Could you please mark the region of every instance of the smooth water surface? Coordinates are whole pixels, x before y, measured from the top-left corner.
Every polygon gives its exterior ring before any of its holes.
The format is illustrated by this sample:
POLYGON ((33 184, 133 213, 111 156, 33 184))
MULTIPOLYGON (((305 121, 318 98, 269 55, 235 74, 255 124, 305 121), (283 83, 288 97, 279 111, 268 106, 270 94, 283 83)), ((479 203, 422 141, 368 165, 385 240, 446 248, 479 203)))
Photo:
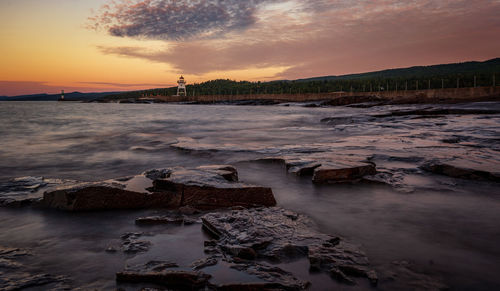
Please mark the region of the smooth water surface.
MULTIPOLYGON (((393 261, 411 261, 421 271, 440 278, 455 290, 492 290, 500 288, 500 225, 500 185, 496 182, 457 179, 425 172, 418 166, 429 160, 455 161, 500 172, 500 115, 451 115, 422 118, 409 116, 376 118, 372 115, 407 109, 424 108, 430 105, 390 106, 367 108, 307 108, 296 105, 286 106, 227 106, 144 104, 92 104, 61 102, 0 102, 0 183, 22 176, 39 176, 87 181, 94 181, 136 174, 148 169, 175 166, 230 163, 237 167, 242 181, 273 187, 279 206, 311 216, 323 232, 340 235, 361 246, 375 267, 382 269, 393 261), (306 155, 314 152, 369 158, 376 163, 378 169, 392 173, 399 180, 392 185, 355 184, 349 185, 313 185, 310 177, 297 177, 287 173, 282 165, 254 162, 258 158, 283 155, 306 155), (320 120, 330 117, 337 118, 329 123, 320 120)), ((138 231, 133 220, 143 212, 113 212, 70 214, 22 209, 0 209, 0 246, 30 248, 34 252, 33 266, 72 278, 79 287, 108 289, 115 286, 113 274, 137 258, 103 252, 108 243, 131 231, 138 231)), ((163 229, 156 232, 154 248, 142 256, 162 256, 185 265, 202 255, 204 235, 196 224, 188 227, 163 229)), ((440 107, 500 109, 499 102, 459 105, 434 105, 440 107)), ((329 289, 322 277, 312 289, 329 289)))

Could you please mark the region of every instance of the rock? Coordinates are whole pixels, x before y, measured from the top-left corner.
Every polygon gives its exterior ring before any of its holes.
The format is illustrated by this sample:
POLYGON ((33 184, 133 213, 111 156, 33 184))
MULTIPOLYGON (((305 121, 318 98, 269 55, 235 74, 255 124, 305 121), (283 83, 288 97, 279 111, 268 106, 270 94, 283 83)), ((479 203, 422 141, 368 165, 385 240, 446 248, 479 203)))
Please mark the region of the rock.
POLYGON ((309 175, 313 174, 315 169, 321 166, 321 163, 313 160, 311 160, 296 158, 298 159, 289 159, 285 161, 286 169, 287 167, 288 172, 293 173, 299 176, 309 175))
POLYGON ((155 191, 162 191, 174 193, 181 196, 181 206, 187 205, 199 209, 206 210, 236 206, 250 207, 261 206, 272 206, 276 205, 276 201, 270 188, 255 186, 235 181, 233 181, 237 176, 226 166, 222 166, 218 168, 214 167, 206 169, 202 167, 194 169, 174 168, 171 174, 168 178, 154 180, 153 184, 155 191))
POLYGON ((372 286, 377 286, 378 282, 378 277, 375 271, 373 270, 369 270, 371 271, 368 271, 366 275, 370 282, 372 286))
POLYGON ((180 213, 184 215, 192 215, 201 213, 202 212, 193 207, 189 206, 183 206, 178 209, 179 213, 180 213))
POLYGON ((140 265, 125 269, 125 270, 116 274, 116 279, 118 282, 137 283, 150 283, 162 285, 169 288, 188 290, 193 290, 204 289, 209 283, 210 275, 197 271, 191 271, 169 270, 171 268, 177 267, 176 263, 156 261, 152 261, 144 265, 140 265))
POLYGON ((315 183, 336 183, 357 182, 362 181, 363 176, 375 175, 377 171, 374 163, 367 161, 367 158, 360 158, 343 155, 333 155, 330 153, 311 153, 307 154, 292 155, 277 157, 266 157, 257 161, 283 162, 289 172, 301 176, 312 175, 312 181, 315 183))
POLYGON ((145 190, 142 192, 131 191, 124 189, 123 185, 118 185, 102 182, 98 183, 83 183, 65 187, 57 188, 53 191, 44 192, 42 204, 46 207, 63 210, 80 211, 99 210, 122 209, 162 208, 168 208, 178 206, 181 197, 175 193, 149 193, 145 190))
POLYGON ((258 282, 256 283, 244 283, 226 284, 218 285, 216 290, 225 291, 266 291, 287 290, 291 291, 296 290, 305 290, 300 286, 293 286, 285 285, 281 283, 267 282, 258 282))
POLYGON ((41 202, 44 191, 58 186, 75 183, 75 181, 54 179, 47 179, 43 177, 21 177, 0 183, 0 206, 5 207, 14 207, 14 208, 30 206, 38 206, 41 202))
POLYGON ((216 265, 218 262, 217 258, 213 257, 210 257, 202 259, 196 261, 191 264, 191 268, 194 270, 198 270, 206 267, 216 265))
POLYGON ((23 290, 27 289, 42 290, 71 290, 67 284, 68 279, 63 276, 56 276, 44 273, 42 270, 34 270, 30 265, 24 263, 25 258, 31 254, 26 250, 15 248, 8 248, 0 246, 0 290, 23 290))
MULTIPOLYGON (((213 213, 206 214, 202 218, 203 228, 217 240, 205 242, 205 246, 213 252, 219 252, 237 262, 237 267, 245 271, 266 269, 256 261, 247 261, 257 259, 264 259, 276 262, 288 262, 297 260, 301 258, 308 258, 310 262, 310 269, 329 273, 342 282, 355 282, 351 277, 369 277, 368 269, 369 263, 365 255, 354 246, 337 237, 333 237, 316 231, 313 222, 307 217, 291 211, 275 207, 271 208, 258 208, 245 210, 213 213)), ((264 273, 254 271, 264 277, 264 273)))
POLYGON ((130 254, 134 254, 148 251, 151 246, 151 242, 143 240, 138 240, 145 234, 143 233, 127 233, 123 235, 122 234, 121 240, 122 238, 122 244, 121 248, 124 253, 130 254))
POLYGON ((460 115, 481 115, 496 114, 500 114, 500 110, 490 110, 476 109, 454 108, 422 108, 424 109, 409 110, 405 110, 393 111, 387 114, 383 114, 373 115, 373 117, 380 118, 402 116, 425 116, 460 115))
MULTIPOLYGON (((242 284, 237 284, 234 286, 240 286, 243 288, 249 288, 258 287, 267 288, 264 286, 274 286, 280 289, 277 290, 304 290, 311 286, 309 282, 298 279, 293 274, 278 267, 269 265, 262 263, 253 262, 239 263, 231 264, 231 268, 241 271, 243 271, 251 275, 257 276, 258 278, 268 282, 253 282, 242 284)), ((262 290, 260 289, 249 289, 252 290, 262 290)))
POLYGON ((370 163, 361 162, 343 161, 339 161, 337 162, 331 162, 323 164, 319 167, 315 168, 314 172, 313 181, 315 183, 330 183, 347 182, 359 179, 366 175, 372 175, 376 174, 376 169, 374 165, 370 163))
POLYGON ((440 174, 456 178, 468 179, 473 180, 487 180, 491 181, 500 182, 500 167, 496 163, 488 164, 485 162, 470 161, 461 160, 457 161, 453 161, 441 162, 437 161, 429 162, 420 167, 425 170, 433 173, 440 174))
POLYGON ((343 272, 337 268, 332 268, 330 271, 330 275, 335 279, 340 282, 345 283, 351 285, 355 285, 355 281, 354 281, 350 278, 343 272))
MULTIPOLYGON (((249 207, 262 206, 274 206, 276 203, 271 188, 261 187, 238 182, 238 174, 234 167, 227 165, 213 165, 209 166, 202 166, 194 169, 176 168, 145 171, 142 175, 130 178, 91 183, 75 183, 46 191, 43 195, 42 206, 63 210, 78 211, 120 209, 165 208, 171 209, 184 207, 182 211, 189 213, 195 213, 202 209, 207 210, 237 206, 249 207)), ((149 219, 139 219, 139 223, 161 223, 170 223, 161 218, 149 219)))
POLYGON ((236 182, 238 181, 238 174, 236 168, 230 165, 210 165, 206 166, 201 166, 197 168, 203 170, 207 171, 211 171, 221 176, 227 180, 227 181, 236 182))

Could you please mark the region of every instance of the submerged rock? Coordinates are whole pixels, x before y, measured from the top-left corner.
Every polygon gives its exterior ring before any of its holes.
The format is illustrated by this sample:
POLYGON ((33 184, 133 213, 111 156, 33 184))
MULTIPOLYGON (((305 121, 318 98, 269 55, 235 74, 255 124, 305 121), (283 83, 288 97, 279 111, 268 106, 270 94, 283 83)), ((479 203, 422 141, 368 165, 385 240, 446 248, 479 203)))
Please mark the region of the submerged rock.
POLYGON ((67 284, 68 279, 63 276, 57 276, 45 273, 40 270, 35 270, 31 268, 29 264, 25 264, 23 259, 31 254, 26 250, 15 248, 8 248, 0 246, 0 290, 22 290, 30 288, 38 290, 70 290, 70 288, 67 284))
MULTIPOLYGON (((126 179, 117 179, 94 183, 81 183, 53 189, 44 193, 41 204, 47 207, 65 210, 79 211, 94 210, 155 208, 182 208, 189 212, 198 211, 197 209, 206 210, 236 206, 250 207, 261 206, 274 206, 276 203, 271 188, 261 187, 238 182, 238 173, 234 167, 227 165, 212 165, 189 169, 179 167, 173 168, 147 171, 142 175, 126 179)), ((162 219, 156 218, 157 222, 162 219)))
POLYGON ((185 290, 196 290, 203 289, 208 285, 208 281, 211 276, 199 271, 179 271, 175 270, 155 271, 130 271, 126 270, 116 274, 116 279, 118 282, 137 283, 152 283, 162 285, 171 288, 185 290))
MULTIPOLYGON (((266 279, 270 272, 265 265, 260 264, 259 260, 263 259, 278 262, 288 262, 307 257, 310 263, 310 269, 328 273, 335 279, 342 282, 355 282, 352 277, 374 277, 374 271, 370 270, 368 260, 364 254, 354 246, 340 238, 324 234, 316 231, 312 221, 305 216, 283 209, 275 207, 271 208, 260 208, 228 212, 212 213, 202 216, 203 228, 211 234, 218 241, 209 241, 204 245, 213 252, 218 252, 231 257, 239 269, 266 279)), ((271 276, 269 280, 282 283, 283 278, 271 276)), ((285 280, 290 286, 291 274, 287 274, 285 280)), ((295 282, 291 284, 304 287, 304 283, 295 282)), ((281 274, 286 274, 286 271, 280 270, 281 274)))
POLYGON ((388 117, 407 116, 432 116, 455 115, 481 115, 496 114, 500 114, 500 110, 478 109, 454 108, 422 108, 424 109, 408 110, 403 110, 393 111, 389 113, 383 114, 373 115, 373 117, 382 118, 388 117))
POLYGON ((426 163, 421 166, 422 169, 433 173, 440 174, 456 178, 468 179, 473 180, 487 180, 491 181, 500 182, 500 171, 497 171, 498 167, 496 164, 490 165, 485 162, 475 162, 460 160, 458 161, 448 161, 444 162, 434 161, 426 163))
POLYGON ((142 240, 139 239, 143 236, 144 236, 144 233, 134 233, 130 232, 132 233, 127 233, 123 235, 122 234, 121 240, 122 238, 122 244, 121 248, 124 253, 129 254, 134 254, 148 251, 152 245, 150 241, 142 240))

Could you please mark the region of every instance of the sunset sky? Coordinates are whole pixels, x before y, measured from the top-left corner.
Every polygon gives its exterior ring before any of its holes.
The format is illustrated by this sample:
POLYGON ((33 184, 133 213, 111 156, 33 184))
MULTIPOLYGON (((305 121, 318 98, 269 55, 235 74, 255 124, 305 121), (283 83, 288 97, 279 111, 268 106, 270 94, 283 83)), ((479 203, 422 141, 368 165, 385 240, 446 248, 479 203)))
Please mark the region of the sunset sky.
POLYGON ((22 94, 68 92, 120 91, 173 86, 181 73, 190 83, 219 78, 239 80, 259 80, 288 79, 354 73, 398 67, 490 59, 500 56, 500 0, 415 0, 411 1, 373 0, 151 0, 0 0, 0 95, 12 96, 22 94))

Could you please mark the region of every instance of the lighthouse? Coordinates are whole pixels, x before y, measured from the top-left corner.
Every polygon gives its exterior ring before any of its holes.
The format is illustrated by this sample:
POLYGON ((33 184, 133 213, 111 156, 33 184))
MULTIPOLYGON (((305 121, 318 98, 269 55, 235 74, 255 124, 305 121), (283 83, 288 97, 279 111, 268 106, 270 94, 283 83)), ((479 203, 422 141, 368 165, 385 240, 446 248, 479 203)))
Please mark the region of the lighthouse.
POLYGON ((178 84, 177 95, 180 96, 187 96, 186 91, 186 84, 185 80, 183 76, 181 76, 177 82, 178 84))

